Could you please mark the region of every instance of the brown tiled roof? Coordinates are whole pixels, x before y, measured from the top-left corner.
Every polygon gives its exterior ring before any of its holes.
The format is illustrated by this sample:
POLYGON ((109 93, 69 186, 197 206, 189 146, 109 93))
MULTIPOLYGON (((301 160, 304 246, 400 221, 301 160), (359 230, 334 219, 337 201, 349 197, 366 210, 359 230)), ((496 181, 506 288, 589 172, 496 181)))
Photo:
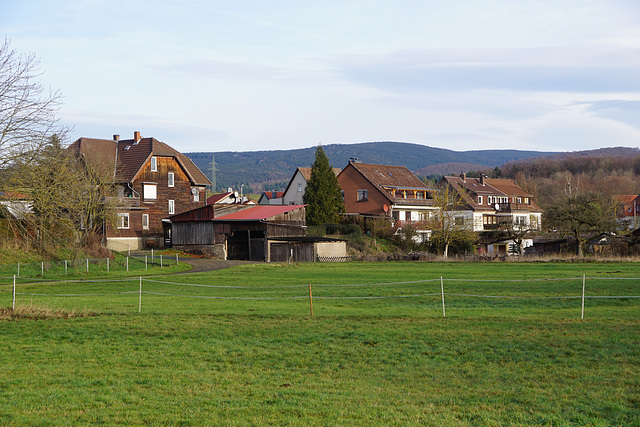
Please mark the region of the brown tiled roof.
POLYGON ((192 183, 196 185, 211 185, 210 181, 188 157, 164 143, 153 138, 142 138, 138 141, 133 140, 110 140, 86 138, 81 138, 72 144, 68 148, 80 154, 91 164, 100 168, 104 171, 112 170, 114 182, 131 182, 141 170, 151 156, 161 156, 174 157, 182 167, 192 183))
MULTIPOLYGON (((310 180, 312 168, 308 167, 298 167, 298 170, 307 182, 310 180)), ((341 168, 332 168, 333 171, 336 176, 341 172, 341 168)))
POLYGON ((398 204, 428 206, 433 205, 433 199, 402 198, 397 197, 386 189, 400 190, 404 189, 409 190, 432 191, 434 190, 428 187, 407 168, 403 166, 380 165, 351 162, 350 164, 358 171, 373 185, 377 188, 394 204, 398 204))
POLYGON ((525 197, 531 199, 530 207, 530 211, 541 211, 540 207, 533 201, 533 195, 525 191, 517 185, 515 181, 508 179, 501 179, 482 177, 484 178, 476 178, 456 176, 446 176, 442 178, 447 181, 463 198, 470 208, 477 210, 492 210, 491 206, 477 204, 475 199, 472 194, 484 196, 525 197))
POLYGON ((349 163, 364 176, 368 181, 377 186, 390 188, 391 187, 399 188, 428 189, 428 187, 407 168, 403 166, 396 166, 356 163, 349 163))

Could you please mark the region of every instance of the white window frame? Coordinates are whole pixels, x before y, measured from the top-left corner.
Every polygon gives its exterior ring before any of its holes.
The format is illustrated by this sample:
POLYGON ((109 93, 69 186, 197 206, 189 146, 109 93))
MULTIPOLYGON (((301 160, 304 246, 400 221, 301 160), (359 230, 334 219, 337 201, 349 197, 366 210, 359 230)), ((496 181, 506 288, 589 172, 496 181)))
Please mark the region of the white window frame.
POLYGON ((300 192, 302 192, 302 184, 300 183, 298 183, 298 187, 297 191, 300 192))
POLYGON ((157 184, 155 183, 143 183, 143 196, 144 200, 156 200, 157 198, 157 184))
POLYGON ((118 223, 117 228, 120 229, 129 229, 129 226, 130 222, 129 213, 118 213, 118 223))
POLYGON ((152 155, 150 162, 150 168, 151 172, 156 172, 158 171, 157 164, 157 157, 153 156, 152 155))
POLYGON ((357 201, 360 202, 367 201, 368 199, 368 189, 360 189, 358 190, 357 191, 357 201))
POLYGON ((143 214, 142 217, 142 228, 146 230, 150 229, 149 224, 149 214, 143 214))
POLYGON ((174 187, 175 185, 175 177, 174 172, 168 172, 167 179, 167 183, 168 187, 174 187))
POLYGON ((481 196, 478 196, 478 204, 481 204, 479 205, 483 204, 483 196, 479 195, 481 196))
POLYGON ((168 213, 171 215, 175 214, 175 201, 171 199, 169 200, 168 201, 168 213))
POLYGON ((200 189, 196 187, 194 187, 192 191, 193 197, 193 202, 199 202, 200 200, 200 189), (193 191, 194 190, 196 191, 193 191))

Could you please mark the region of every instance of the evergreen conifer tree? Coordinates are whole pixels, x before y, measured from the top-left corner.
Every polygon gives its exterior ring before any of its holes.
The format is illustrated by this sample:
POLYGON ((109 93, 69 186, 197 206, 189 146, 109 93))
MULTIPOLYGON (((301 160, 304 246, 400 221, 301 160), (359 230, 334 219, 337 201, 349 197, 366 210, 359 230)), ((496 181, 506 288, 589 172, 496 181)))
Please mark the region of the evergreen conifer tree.
POLYGON ((307 184, 303 200, 307 206, 306 211, 306 221, 308 225, 320 225, 330 223, 337 223, 340 218, 340 214, 345 212, 344 204, 337 178, 322 147, 318 146, 315 153, 315 160, 312 166, 311 176, 307 184))

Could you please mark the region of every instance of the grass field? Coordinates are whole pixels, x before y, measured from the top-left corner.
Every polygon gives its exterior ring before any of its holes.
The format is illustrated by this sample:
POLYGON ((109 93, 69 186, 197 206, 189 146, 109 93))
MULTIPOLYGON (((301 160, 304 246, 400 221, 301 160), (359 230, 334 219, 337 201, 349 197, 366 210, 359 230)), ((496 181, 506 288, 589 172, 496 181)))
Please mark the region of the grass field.
MULTIPOLYGON (((141 311, 139 315, 139 278, 104 281, 18 283, 17 303, 100 314, 64 319, 19 319, 0 321, 0 367, 0 425, 136 424, 243 425, 640 425, 640 297, 640 278, 640 270, 635 263, 504 263, 500 264, 448 263, 350 263, 346 264, 248 265, 215 272, 144 278, 141 311), (585 302, 585 319, 581 319, 582 275, 589 298, 585 302), (441 275, 444 282, 446 317, 442 315, 441 275), (309 315, 309 283, 312 287, 314 316, 309 315)), ((12 306, 9 283, 0 284, 0 307, 12 306)))

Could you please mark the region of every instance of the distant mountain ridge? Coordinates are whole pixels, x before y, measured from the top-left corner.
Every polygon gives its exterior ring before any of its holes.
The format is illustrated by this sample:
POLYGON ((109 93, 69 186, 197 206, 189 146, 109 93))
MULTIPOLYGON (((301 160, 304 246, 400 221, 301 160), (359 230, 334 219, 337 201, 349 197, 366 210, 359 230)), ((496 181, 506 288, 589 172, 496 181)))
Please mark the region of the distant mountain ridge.
MULTIPOLYGON (((514 162, 543 157, 580 155, 584 152, 567 153, 512 150, 485 150, 457 151, 404 142, 367 142, 351 144, 333 144, 323 145, 323 149, 329 158, 333 167, 342 168, 347 164, 350 158, 357 158, 364 163, 406 166, 410 170, 420 175, 457 173, 468 170, 482 170, 514 162)), ((283 190, 297 167, 310 167, 314 160, 315 146, 301 149, 241 152, 199 152, 185 153, 207 176, 211 176, 211 162, 214 155, 217 167, 216 178, 218 189, 238 188, 242 185, 256 193, 266 190, 283 190)), ((585 155, 636 155, 638 150, 633 148, 616 147, 588 151, 594 154, 585 155)))

